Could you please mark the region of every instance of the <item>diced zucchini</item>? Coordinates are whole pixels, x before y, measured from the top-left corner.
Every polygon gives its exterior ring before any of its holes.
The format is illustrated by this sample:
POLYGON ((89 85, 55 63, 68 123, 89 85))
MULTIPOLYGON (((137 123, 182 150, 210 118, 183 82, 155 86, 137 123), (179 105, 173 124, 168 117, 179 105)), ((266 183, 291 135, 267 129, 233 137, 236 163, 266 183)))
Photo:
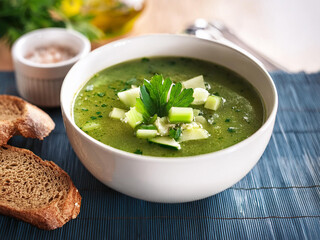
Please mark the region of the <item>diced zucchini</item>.
POLYGON ((166 117, 161 117, 163 118, 158 117, 154 123, 156 127, 157 128, 159 133, 161 136, 165 136, 169 135, 169 129, 175 126, 175 124, 172 124, 168 122, 168 118, 166 117))
POLYGON ((197 122, 203 125, 207 123, 207 121, 205 117, 201 116, 197 116, 194 118, 195 122, 197 122))
POLYGON ((187 123, 181 124, 181 129, 183 130, 197 128, 201 128, 201 124, 197 122, 190 122, 192 123, 187 123))
POLYGON ((174 148, 178 150, 182 148, 181 147, 180 144, 173 139, 174 138, 166 137, 157 137, 149 139, 150 142, 156 143, 161 145, 170 147, 174 148))
POLYGON ((185 122, 187 123, 192 121, 193 119, 193 109, 189 107, 172 107, 169 111, 169 116, 168 114, 169 120, 170 122, 175 123, 181 122, 185 122))
POLYGON ((217 110, 221 104, 222 100, 222 98, 218 96, 212 95, 208 97, 206 102, 204 106, 205 108, 213 110, 217 110))
POLYGON ((120 119, 118 120, 125 118, 125 113, 126 111, 122 109, 114 107, 110 113, 109 116, 110 117, 114 119, 120 119))
POLYGON ((136 98, 139 98, 140 96, 140 88, 133 88, 122 92, 118 92, 118 94, 117 94, 121 102, 123 102, 126 106, 133 107, 134 107, 136 102, 136 98))
POLYGON ((100 124, 95 122, 89 122, 85 124, 84 124, 82 128, 80 128, 84 131, 90 131, 96 129, 100 127, 100 124))
POLYGON ((209 93, 206 89, 200 88, 195 88, 193 94, 194 99, 192 103, 190 104, 197 105, 201 105, 205 103, 209 95, 209 93))
POLYGON ((210 135, 205 129, 201 128, 193 128, 189 129, 183 130, 181 135, 179 139, 179 142, 182 142, 192 140, 196 140, 205 139, 209 137, 210 135))
POLYGON ((88 92, 93 90, 94 88, 94 86, 93 85, 89 85, 87 86, 85 91, 88 92))
POLYGON ((138 129, 136 133, 136 136, 139 138, 152 138, 156 137, 158 132, 157 130, 147 129, 138 129))
POLYGON ((199 115, 201 111, 198 109, 193 109, 193 112, 194 116, 198 116, 199 115))
POLYGON ((136 128, 135 127, 143 122, 143 117, 141 113, 137 111, 135 107, 132 107, 129 111, 125 113, 126 119, 129 124, 132 128, 136 128))
POLYGON ((201 88, 205 89, 204 79, 202 75, 200 75, 198 76, 193 78, 186 81, 182 82, 182 86, 185 88, 193 88, 193 89, 197 88, 201 88))

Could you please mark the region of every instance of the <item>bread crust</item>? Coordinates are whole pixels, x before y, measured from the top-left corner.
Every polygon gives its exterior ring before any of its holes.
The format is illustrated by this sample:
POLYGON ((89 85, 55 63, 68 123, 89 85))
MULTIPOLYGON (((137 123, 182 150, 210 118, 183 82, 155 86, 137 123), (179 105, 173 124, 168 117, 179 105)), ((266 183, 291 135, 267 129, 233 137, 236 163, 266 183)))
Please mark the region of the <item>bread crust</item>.
POLYGON ((80 211, 81 201, 81 197, 77 189, 74 185, 69 175, 52 161, 45 161, 28 150, 15 147, 9 145, 5 145, 1 146, 11 151, 18 152, 27 156, 31 156, 39 161, 34 164, 42 164, 50 167, 59 175, 65 176, 68 180, 69 186, 69 191, 66 197, 62 200, 58 199, 54 199, 51 203, 43 207, 39 208, 30 209, 26 209, 15 207, 8 205, 0 198, 0 214, 11 216, 29 223, 41 229, 52 230, 63 226, 68 221, 77 217, 80 211))
POLYGON ((42 110, 18 97, 9 95, 0 95, 0 103, 13 103, 19 108, 21 112, 21 116, 13 120, 0 120, 0 146, 1 146, 7 143, 12 136, 17 135, 21 135, 25 137, 36 138, 43 140, 44 137, 48 136, 50 132, 55 128, 55 124, 48 114, 42 110))

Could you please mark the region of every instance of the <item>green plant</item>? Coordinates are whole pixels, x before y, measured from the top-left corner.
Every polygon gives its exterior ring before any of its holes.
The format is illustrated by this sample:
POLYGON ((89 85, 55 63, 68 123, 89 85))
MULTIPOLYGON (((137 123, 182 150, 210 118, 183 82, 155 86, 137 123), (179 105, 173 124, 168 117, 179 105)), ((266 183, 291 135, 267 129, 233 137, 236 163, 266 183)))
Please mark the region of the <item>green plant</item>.
POLYGON ((68 17, 60 8, 61 2, 66 0, 0 0, 0 38, 3 38, 11 46, 16 39, 28 32, 36 29, 50 27, 60 27, 71 28, 80 32, 87 36, 91 40, 95 40, 101 38, 103 35, 102 31, 97 28, 90 23, 92 16, 88 15, 76 14, 68 17))

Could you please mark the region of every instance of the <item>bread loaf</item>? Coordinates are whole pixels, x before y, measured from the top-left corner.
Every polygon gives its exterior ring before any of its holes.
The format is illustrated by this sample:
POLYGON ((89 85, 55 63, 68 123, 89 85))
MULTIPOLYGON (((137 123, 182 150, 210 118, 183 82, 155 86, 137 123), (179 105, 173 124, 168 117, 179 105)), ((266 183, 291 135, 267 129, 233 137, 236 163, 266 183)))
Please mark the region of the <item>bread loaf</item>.
POLYGON ((55 229, 62 226, 71 219, 76 218, 80 211, 81 197, 78 191, 72 182, 68 174, 54 163, 50 161, 44 161, 30 151, 7 145, 0 146, 0 214, 11 216, 32 224, 39 228, 49 230, 55 229))
POLYGON ((27 102, 20 98, 14 96, 6 95, 0 95, 0 146, 7 143, 10 138, 15 135, 19 134, 25 137, 36 138, 43 140, 44 137, 48 136, 50 132, 54 129, 55 125, 50 116, 43 111, 37 107, 27 102))

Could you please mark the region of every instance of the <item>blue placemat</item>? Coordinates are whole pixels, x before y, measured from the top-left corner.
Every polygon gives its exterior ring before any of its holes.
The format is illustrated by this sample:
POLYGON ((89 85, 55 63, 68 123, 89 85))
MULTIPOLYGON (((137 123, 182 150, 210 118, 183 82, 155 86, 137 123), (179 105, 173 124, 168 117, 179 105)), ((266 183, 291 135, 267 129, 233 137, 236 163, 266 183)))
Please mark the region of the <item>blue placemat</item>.
MULTIPOLYGON (((68 172, 83 197, 81 212, 77 219, 70 221, 62 228, 52 231, 40 230, 26 223, 4 216, 0 216, 0 239, 28 239, 32 238, 47 239, 197 239, 219 238, 230 239, 320 239, 320 233, 320 82, 320 72, 315 74, 289 74, 282 72, 274 72, 272 76, 277 86, 279 97, 279 109, 274 132, 265 153, 251 172, 243 179, 228 190, 206 199, 189 203, 179 204, 159 204, 142 201, 121 194, 105 186, 95 179, 84 167, 73 152, 66 135, 62 121, 60 109, 44 109, 49 113, 56 123, 56 128, 44 141, 15 137, 9 143, 14 146, 26 148, 32 151, 43 159, 52 160, 68 172)), ((10 94, 17 95, 13 72, 0 72, 0 94, 10 94)))

